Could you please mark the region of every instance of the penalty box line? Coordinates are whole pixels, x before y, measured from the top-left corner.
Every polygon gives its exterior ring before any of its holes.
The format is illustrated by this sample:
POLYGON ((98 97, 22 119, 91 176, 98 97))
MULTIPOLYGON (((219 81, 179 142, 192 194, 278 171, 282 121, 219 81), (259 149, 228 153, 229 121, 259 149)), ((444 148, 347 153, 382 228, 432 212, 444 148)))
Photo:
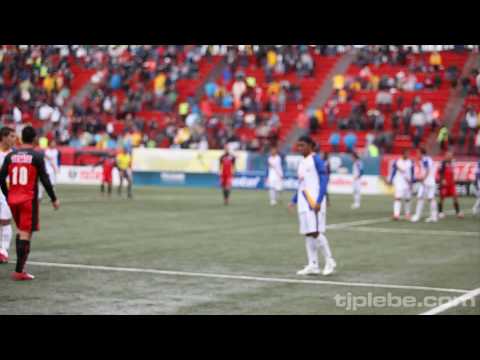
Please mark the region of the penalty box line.
POLYGON ((205 278, 252 281, 271 283, 309 284, 314 285, 326 285, 352 287, 395 289, 413 290, 439 292, 467 294, 469 290, 430 287, 387 284, 364 283, 358 282, 346 282, 319 280, 306 280, 286 278, 260 277, 256 276, 206 273, 174 271, 150 269, 132 268, 104 266, 73 264, 54 263, 44 262, 29 262, 29 265, 43 267, 91 270, 132 273, 143 273, 170 276, 194 277, 205 278))
POLYGON ((480 296, 480 288, 473 290, 444 304, 438 306, 426 312, 419 314, 420 315, 430 316, 439 314, 448 310, 456 307, 475 297, 480 296))

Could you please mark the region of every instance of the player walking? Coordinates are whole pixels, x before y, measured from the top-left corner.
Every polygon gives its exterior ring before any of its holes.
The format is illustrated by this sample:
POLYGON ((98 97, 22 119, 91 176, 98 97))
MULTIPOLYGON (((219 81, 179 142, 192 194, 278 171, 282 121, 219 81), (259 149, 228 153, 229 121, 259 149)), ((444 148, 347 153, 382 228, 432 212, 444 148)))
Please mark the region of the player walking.
POLYGON ((224 202, 225 206, 229 205, 229 199, 233 180, 233 176, 235 171, 235 162, 236 160, 234 156, 229 152, 228 145, 225 145, 225 153, 221 156, 220 161, 220 184, 223 192, 224 202))
POLYGON ((100 190, 103 195, 105 192, 105 184, 107 187, 107 192, 110 197, 112 193, 113 173, 113 169, 117 166, 114 156, 108 155, 102 159, 99 163, 95 164, 95 167, 102 165, 102 180, 100 190))
POLYGON ((457 218, 464 218, 464 214, 460 211, 460 207, 456 190, 456 186, 455 181, 454 172, 453 155, 451 151, 447 151, 445 156, 445 160, 443 161, 439 170, 440 195, 439 210, 439 218, 441 219, 445 218, 445 214, 443 212, 443 205, 444 199, 449 197, 453 198, 453 202, 456 213, 457 218))
MULTIPOLYGON (((55 140, 52 140, 49 145, 49 146, 45 151, 45 167, 51 183, 54 187, 56 184, 56 178, 59 171, 59 152, 57 148, 56 149, 56 144, 55 140)), ((39 199, 41 200, 43 197, 43 187, 39 187, 39 199)))
MULTIPOLYGON (((0 264, 8 263, 9 257, 9 251, 13 232, 11 224, 12 215, 6 198, 2 192, 0 192, 0 232, 1 230, 0 238, 0 264)), ((8 127, 3 127, 0 131, 0 168, 3 164, 6 156, 11 152, 16 140, 16 135, 14 130, 8 127)))
POLYGON ((325 163, 318 154, 314 154, 315 144, 311 138, 307 136, 303 136, 298 141, 297 147, 299 151, 303 156, 298 168, 298 189, 288 207, 292 209, 297 206, 300 228, 300 234, 305 236, 308 265, 302 270, 297 273, 297 275, 315 275, 320 273, 318 261, 318 251, 320 248, 325 260, 325 267, 322 274, 326 276, 333 273, 336 267, 336 263, 331 252, 328 241, 325 235, 326 229, 326 216, 327 208, 326 203, 327 177, 325 163))
POLYGON ((18 281, 33 280, 35 277, 25 272, 25 265, 30 252, 32 233, 39 230, 39 219, 38 184, 40 180, 51 200, 54 209, 59 209, 59 204, 45 168, 45 162, 42 154, 34 151, 34 143, 36 139, 36 132, 32 126, 26 126, 22 131, 22 139, 23 145, 18 149, 13 151, 6 156, 4 163, 0 171, 0 184, 2 192, 7 198, 14 219, 18 229, 18 233, 16 237, 16 243, 17 261, 15 270, 12 274, 12 279, 18 281), (6 181, 8 176, 10 181, 8 188, 6 181))
POLYGON ((394 211, 393 220, 397 221, 400 220, 400 216, 402 207, 402 201, 404 202, 405 216, 406 220, 410 220, 411 214, 411 208, 412 186, 414 179, 414 163, 409 159, 408 150, 404 150, 401 158, 396 160, 393 165, 391 176, 388 184, 393 184, 395 191, 394 211))
POLYGON ((128 198, 132 198, 132 170, 131 172, 132 160, 130 154, 122 147, 119 152, 116 158, 116 167, 118 168, 120 177, 120 183, 118 189, 118 195, 120 196, 122 192, 123 185, 123 181, 126 180, 127 184, 127 194, 128 198))
POLYGON ((475 180, 476 190, 476 195, 477 199, 472 209, 473 216, 474 215, 476 215, 480 213, 480 160, 478 160, 477 165, 476 176, 475 180))
POLYGON ((363 164, 359 157, 357 153, 353 153, 353 157, 354 159, 352 171, 353 175, 353 194, 354 202, 351 207, 354 210, 360 208, 361 202, 361 179, 364 173, 363 164))
POLYGON ((419 183, 417 198, 416 212, 411 221, 414 222, 418 222, 421 218, 425 200, 428 199, 430 203, 430 217, 426 219, 426 222, 438 222, 437 205, 435 196, 436 188, 435 178, 436 170, 434 162, 427 152, 425 148, 420 148, 420 176, 417 180, 419 183))
POLYGON ((270 203, 273 207, 277 205, 280 192, 283 190, 283 175, 282 160, 280 156, 276 147, 272 147, 270 155, 268 159, 268 171, 267 182, 269 190, 270 199, 270 203))

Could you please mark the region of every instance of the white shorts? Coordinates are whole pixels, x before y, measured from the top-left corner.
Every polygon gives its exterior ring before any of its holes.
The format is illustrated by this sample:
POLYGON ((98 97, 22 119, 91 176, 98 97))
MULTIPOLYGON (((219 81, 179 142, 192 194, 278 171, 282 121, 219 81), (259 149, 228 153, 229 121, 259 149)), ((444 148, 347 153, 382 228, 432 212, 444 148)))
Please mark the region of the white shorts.
POLYGON ((326 229, 326 200, 322 204, 320 212, 316 213, 314 211, 300 212, 299 214, 300 234, 305 235, 313 233, 325 233, 326 229))
POLYGON ((406 186, 397 186, 399 187, 395 187, 395 198, 398 199, 410 199, 412 196, 412 192, 410 187, 406 186))
POLYGON ((418 189, 418 193, 417 195, 418 199, 424 198, 431 199, 435 198, 436 186, 434 185, 428 185, 420 184, 418 189))
POLYGON ((273 189, 277 191, 282 191, 283 189, 283 183, 281 179, 269 179, 268 178, 267 183, 269 189, 273 189))
POLYGON ((11 220, 12 218, 12 214, 6 199, 3 193, 0 190, 0 220, 11 220))
POLYGON ((353 193, 356 194, 361 192, 361 180, 353 180, 353 193))

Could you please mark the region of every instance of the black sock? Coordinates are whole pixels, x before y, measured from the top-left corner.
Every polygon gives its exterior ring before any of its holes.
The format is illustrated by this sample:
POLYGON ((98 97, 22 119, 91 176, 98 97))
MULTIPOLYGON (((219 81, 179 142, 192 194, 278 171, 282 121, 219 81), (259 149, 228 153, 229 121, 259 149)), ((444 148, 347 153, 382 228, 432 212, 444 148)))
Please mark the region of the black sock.
POLYGON ((457 215, 460 213, 460 209, 459 204, 456 200, 454 203, 454 207, 457 215))
POLYGON ((228 190, 223 190, 224 199, 226 200, 227 198, 228 200, 229 192, 228 190))
POLYGON ((443 203, 441 202, 440 201, 438 205, 439 213, 442 213, 443 211, 443 203))
POLYGON ((105 189, 104 184, 101 184, 101 189, 100 189, 103 194, 105 191, 105 189))
POLYGON ((21 274, 24 270, 25 264, 27 260, 28 256, 30 252, 30 241, 22 240, 20 240, 18 234, 17 236, 16 245, 17 255, 16 272, 21 274))

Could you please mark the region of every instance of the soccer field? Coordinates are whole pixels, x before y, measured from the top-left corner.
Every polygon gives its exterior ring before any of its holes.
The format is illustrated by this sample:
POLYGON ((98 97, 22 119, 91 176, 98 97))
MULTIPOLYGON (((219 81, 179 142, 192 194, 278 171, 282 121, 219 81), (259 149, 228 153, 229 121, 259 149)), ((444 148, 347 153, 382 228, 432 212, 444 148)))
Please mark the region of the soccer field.
MULTIPOLYGON (((472 290, 480 289, 480 218, 471 215, 474 198, 461 199, 461 205, 467 216, 462 221, 450 216, 436 224, 397 222, 390 221, 392 198, 381 196, 364 197, 361 210, 350 211, 351 196, 331 196, 331 206, 328 211, 328 238, 338 265, 336 274, 329 276, 299 277, 295 273, 306 264, 304 239, 298 234, 297 216, 286 209, 291 193, 282 194, 283 204, 274 208, 269 206, 267 192, 234 190, 230 207, 223 207, 220 190, 148 188, 134 188, 134 199, 102 197, 96 187, 72 187, 60 186, 58 190, 62 208, 55 213, 47 200, 41 205, 41 230, 34 238, 28 268, 37 278, 32 282, 18 283, 9 279, 15 257, 13 248, 11 263, 0 267, 0 314, 381 314, 420 314, 463 295, 473 296, 472 290), (387 306, 380 301, 394 298, 398 301, 387 306)), ((480 296, 476 296, 469 306, 458 305, 437 310, 442 314, 480 314, 480 296)), ((445 204, 448 211, 452 206, 450 201, 445 204)))

